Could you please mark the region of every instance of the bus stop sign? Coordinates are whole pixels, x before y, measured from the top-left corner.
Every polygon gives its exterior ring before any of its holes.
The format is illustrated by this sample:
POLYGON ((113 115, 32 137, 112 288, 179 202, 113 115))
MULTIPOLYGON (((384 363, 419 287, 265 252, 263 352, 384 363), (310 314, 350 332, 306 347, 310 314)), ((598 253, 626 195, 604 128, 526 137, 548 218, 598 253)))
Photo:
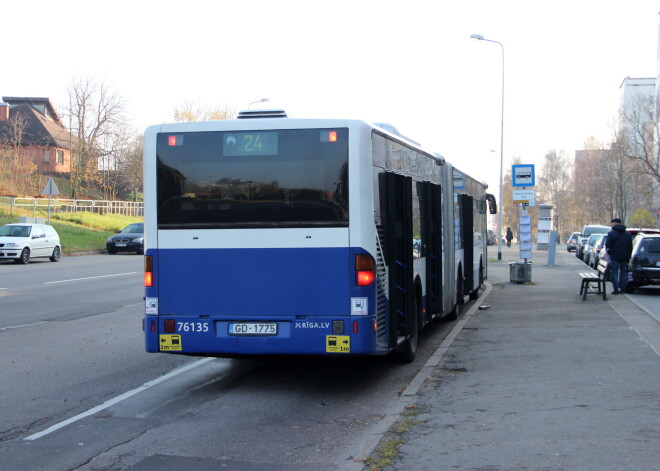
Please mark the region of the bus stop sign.
POLYGON ((534 164, 529 164, 527 165, 512 165, 512 187, 535 187, 535 179, 534 164))

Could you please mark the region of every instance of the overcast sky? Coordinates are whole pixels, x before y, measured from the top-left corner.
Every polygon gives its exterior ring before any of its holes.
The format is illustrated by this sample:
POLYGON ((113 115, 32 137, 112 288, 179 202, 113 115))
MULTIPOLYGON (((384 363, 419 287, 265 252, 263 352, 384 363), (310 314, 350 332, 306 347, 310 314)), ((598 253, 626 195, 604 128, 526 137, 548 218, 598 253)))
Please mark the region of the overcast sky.
POLYGON ((67 90, 75 77, 101 79, 126 100, 128 114, 136 130, 173 120, 173 111, 187 101, 243 109, 260 98, 269 97, 268 107, 283 107, 291 117, 355 118, 392 124, 404 133, 496 189, 499 177, 502 57, 499 45, 469 38, 475 32, 502 43, 505 51, 504 136, 505 167, 513 154, 539 167, 547 150, 565 151, 570 157, 591 136, 607 142, 618 108, 621 81, 626 77, 655 77, 656 69, 659 3, 649 0, 606 2, 591 0, 524 1, 370 0, 297 1, 293 0, 169 1, 140 0, 103 2, 85 0, 11 1, 0 5, 3 38, 0 95, 49 97, 58 110, 67 100, 67 90))

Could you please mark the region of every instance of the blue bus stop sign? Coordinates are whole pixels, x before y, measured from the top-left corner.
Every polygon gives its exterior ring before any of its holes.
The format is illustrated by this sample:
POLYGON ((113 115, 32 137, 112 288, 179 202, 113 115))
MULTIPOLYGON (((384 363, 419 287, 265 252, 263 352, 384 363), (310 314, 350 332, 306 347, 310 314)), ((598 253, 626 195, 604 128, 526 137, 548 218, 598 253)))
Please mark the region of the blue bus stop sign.
POLYGON ((531 187, 535 186, 535 178, 534 165, 530 164, 524 165, 512 165, 512 187, 531 187))

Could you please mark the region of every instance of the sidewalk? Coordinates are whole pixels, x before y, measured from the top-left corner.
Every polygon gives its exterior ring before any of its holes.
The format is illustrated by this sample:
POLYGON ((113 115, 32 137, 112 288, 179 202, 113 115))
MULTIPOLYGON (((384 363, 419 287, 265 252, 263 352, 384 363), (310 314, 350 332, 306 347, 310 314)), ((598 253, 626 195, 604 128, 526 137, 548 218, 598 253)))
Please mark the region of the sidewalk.
MULTIPOLYGON (((554 268, 547 266, 547 252, 533 252, 531 284, 511 284, 508 261, 519 261, 517 247, 503 247, 502 262, 489 262, 488 277, 491 288, 486 297, 476 302, 490 309, 468 311, 466 323, 438 361, 423 378, 410 401, 409 410, 421 412, 413 419, 418 422, 400 436, 404 442, 392 464, 382 470, 477 470, 488 471, 521 470, 574 470, 585 471, 660 470, 660 357, 624 319, 628 315, 643 315, 642 311, 625 296, 610 296, 611 287, 608 283, 608 302, 597 295, 589 295, 584 303, 579 295, 580 280, 576 273, 588 268, 562 246, 558 246, 554 268)), ((497 247, 490 247, 490 260, 497 259, 497 247)), ((654 318, 651 329, 660 329, 654 318)))

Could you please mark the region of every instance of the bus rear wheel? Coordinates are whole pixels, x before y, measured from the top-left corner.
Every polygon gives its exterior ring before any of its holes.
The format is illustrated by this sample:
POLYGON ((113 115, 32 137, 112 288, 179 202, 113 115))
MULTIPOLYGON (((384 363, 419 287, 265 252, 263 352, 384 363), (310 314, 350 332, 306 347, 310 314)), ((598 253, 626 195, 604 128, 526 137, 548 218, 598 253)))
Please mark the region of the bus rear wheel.
POLYGON ((456 302, 454 306, 450 312, 445 316, 445 320, 449 321, 453 321, 457 320, 460 314, 460 306, 463 302, 463 282, 462 271, 459 269, 456 280, 456 302))
POLYGON ((399 346, 395 352, 395 356, 398 361, 405 363, 410 363, 415 360, 418 345, 420 316, 419 315, 419 301, 416 295, 413 301, 413 311, 411 317, 409 320, 409 327, 410 331, 408 334, 408 338, 399 346))

